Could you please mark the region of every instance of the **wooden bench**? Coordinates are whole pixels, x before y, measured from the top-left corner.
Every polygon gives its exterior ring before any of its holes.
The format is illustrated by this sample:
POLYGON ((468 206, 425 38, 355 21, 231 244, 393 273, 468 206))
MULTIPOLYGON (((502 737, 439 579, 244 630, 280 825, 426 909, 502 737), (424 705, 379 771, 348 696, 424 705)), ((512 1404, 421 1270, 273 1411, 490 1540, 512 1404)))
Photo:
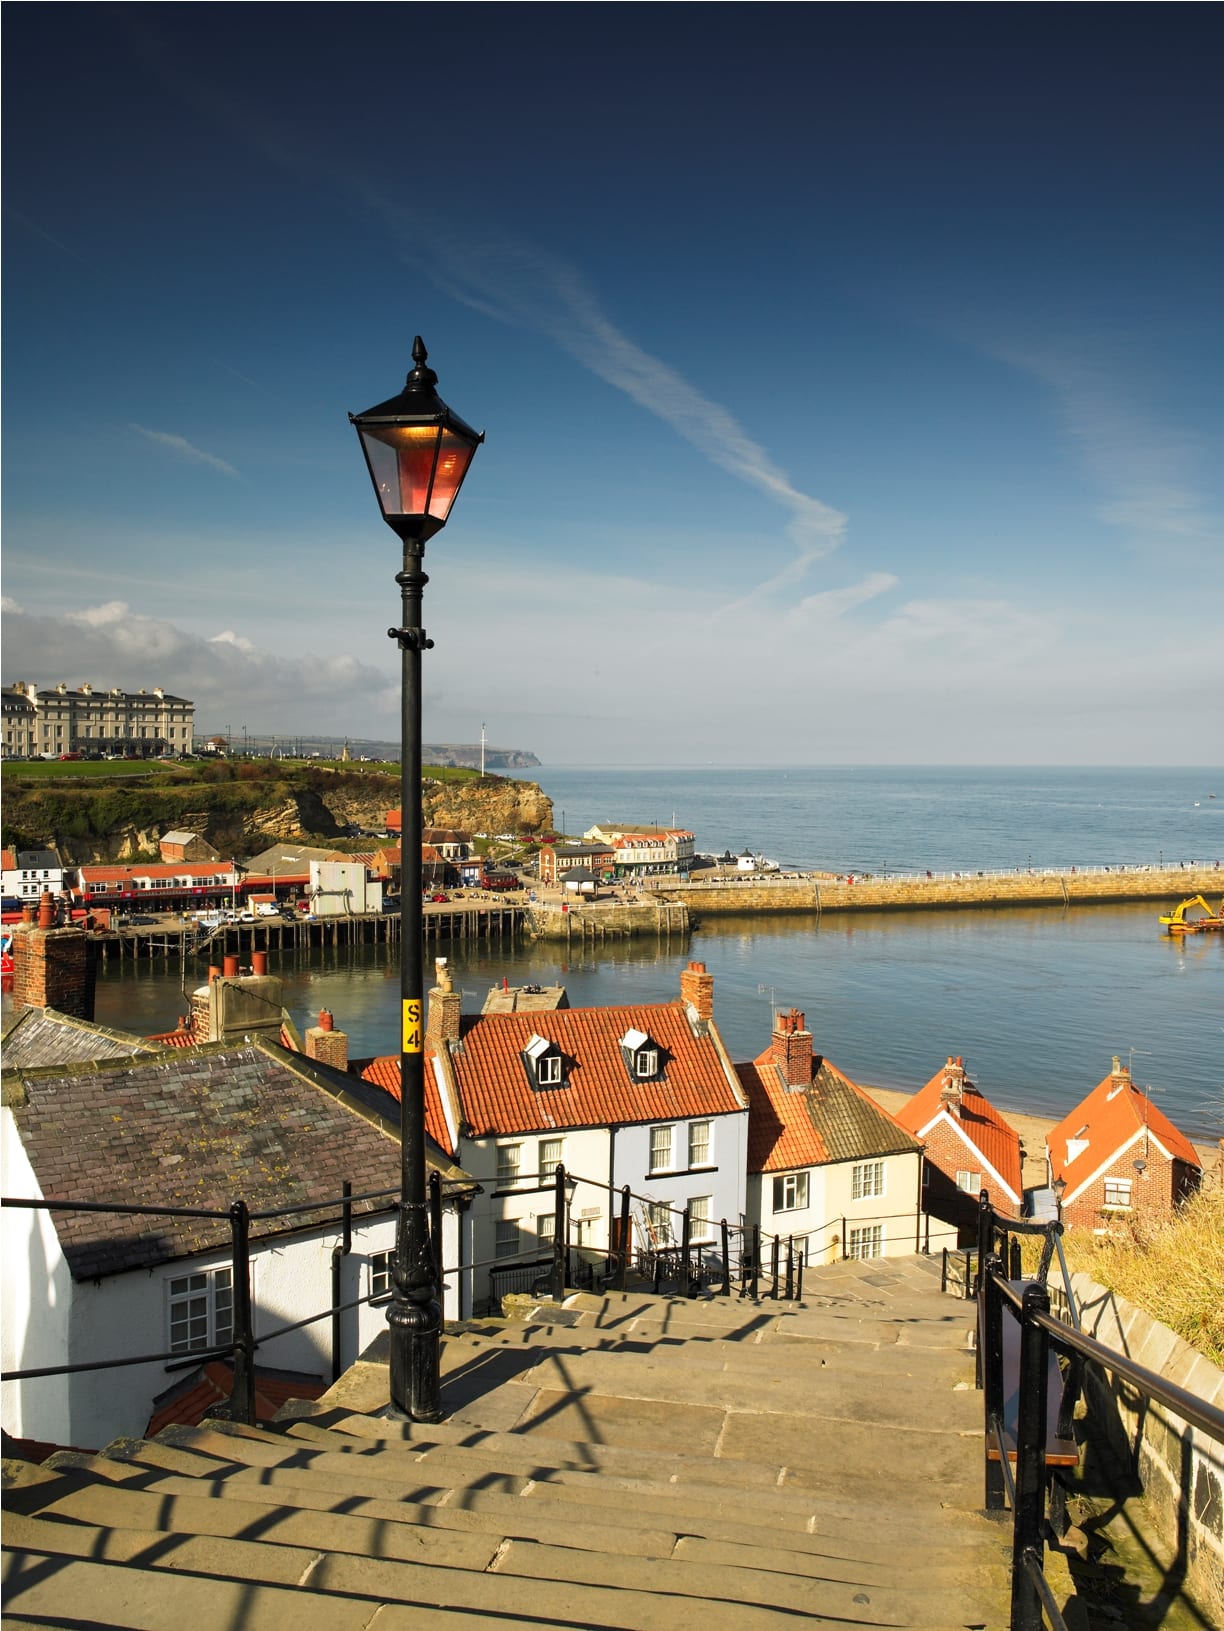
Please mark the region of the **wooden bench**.
MULTIPOLYGON (((1002 1316, 1003 1383, 1002 1435, 1008 1460, 1015 1462, 1018 1424, 1020 1356, 1020 1324, 1009 1308, 1005 1308, 1002 1316)), ((1059 1437, 1058 1420, 1064 1381, 1056 1352, 1051 1348, 1048 1354, 1046 1424, 1044 1445, 1046 1466, 1078 1466, 1079 1448, 1075 1440, 1059 1437)), ((992 1437, 987 1444, 987 1459, 997 1462, 1000 1458, 997 1444, 992 1437)), ((1022 1296, 1029 1281, 1009 1281, 1017 1296, 1022 1296)))

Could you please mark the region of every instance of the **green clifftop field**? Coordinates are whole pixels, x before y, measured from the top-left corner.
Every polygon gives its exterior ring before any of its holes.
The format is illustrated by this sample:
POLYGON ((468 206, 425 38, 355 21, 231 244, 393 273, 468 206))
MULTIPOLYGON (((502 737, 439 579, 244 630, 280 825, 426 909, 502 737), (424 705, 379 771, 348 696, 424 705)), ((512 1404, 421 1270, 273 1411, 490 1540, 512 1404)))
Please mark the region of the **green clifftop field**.
MULTIPOLYGON (((69 864, 120 861, 156 853, 162 833, 183 828, 203 834, 224 857, 248 855, 276 841, 344 842, 349 829, 382 833, 388 811, 400 805, 398 767, 306 764, 261 759, 209 761, 183 764, 27 763, 5 766, 0 809, 5 847, 20 849, 54 846, 69 864)), ((449 768, 427 768, 423 774, 422 803, 425 824, 479 831, 534 835, 552 828, 552 803, 536 784, 449 768)))

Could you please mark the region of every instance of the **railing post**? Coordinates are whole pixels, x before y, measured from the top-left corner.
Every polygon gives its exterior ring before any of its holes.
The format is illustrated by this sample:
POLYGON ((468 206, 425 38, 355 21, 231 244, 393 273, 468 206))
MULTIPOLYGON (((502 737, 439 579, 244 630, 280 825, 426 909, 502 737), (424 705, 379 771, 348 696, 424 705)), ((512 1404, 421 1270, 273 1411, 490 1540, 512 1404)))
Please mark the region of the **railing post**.
POLYGON ((987 1512, 1003 1511, 1005 1504, 1005 1476, 1001 1457, 1004 1452, 999 1443, 1003 1421, 1004 1394, 1002 1321, 1005 1316, 1002 1293, 998 1283, 1003 1273, 1003 1261, 997 1254, 989 1253, 984 1264, 979 1264, 979 1358, 984 1399, 985 1429, 984 1445, 985 1467, 985 1508, 987 1512), (992 1459, 992 1450, 1000 1459, 992 1459))
POLYGON ((972 1300, 976 1295, 973 1282, 972 1250, 966 1249, 964 1263, 963 1300, 972 1300))
POLYGON ((331 1366, 333 1383, 339 1380, 342 1373, 342 1319, 340 1308, 342 1301, 342 1260, 350 1254, 352 1245, 352 1210, 351 1203, 352 1185, 350 1180, 344 1180, 342 1187, 342 1228, 341 1241, 333 1248, 331 1271, 332 1314, 331 1319, 331 1366))
POLYGON ((685 1296, 692 1296, 691 1249, 691 1227, 690 1204, 686 1199, 681 1221, 681 1285, 685 1296))
POLYGON ((786 1262, 786 1283, 785 1300, 792 1301, 794 1294, 794 1236, 788 1236, 786 1262))
POLYGON ((796 1292, 796 1300, 801 1302, 803 1295, 803 1281, 806 1250, 797 1255, 796 1292))
POLYGON ((841 1219, 841 1229, 840 1233, 841 1245, 841 1260, 845 1262, 848 1258, 848 1237, 846 1219, 843 1215, 841 1219))
POLYGON ((627 1285, 627 1276, 630 1246, 630 1198, 631 1194, 629 1184, 624 1184, 621 1191, 620 1216, 620 1247, 615 1286, 618 1291, 625 1292, 627 1285))
POLYGON ((761 1232, 759 1224, 754 1224, 752 1232, 751 1281, 751 1295, 753 1300, 759 1300, 759 1285, 761 1232))
POLYGON ((249 1213, 245 1201, 237 1200, 231 1204, 229 1211, 232 1240, 232 1288, 234 1335, 233 1368, 233 1384, 229 1406, 230 1419, 254 1426, 256 1418, 254 1378, 254 1339, 250 1285, 249 1236, 249 1213))
POLYGON ((993 1214, 987 1191, 982 1190, 979 1195, 977 1267, 977 1279, 974 1289, 974 1296, 980 1294, 983 1266, 993 1247, 992 1230, 993 1214))
POLYGON ((1032 1281, 1025 1286, 1021 1313, 1019 1388, 1013 1541, 1011 1631, 1042 1631, 1043 1613, 1037 1586, 1023 1562, 1030 1553, 1040 1567, 1045 1550, 1042 1535, 1045 1488, 1044 1440, 1047 1404, 1048 1336, 1033 1315, 1049 1313, 1049 1297, 1045 1285, 1032 1281))
POLYGON ((780 1259, 780 1238, 775 1234, 772 1238, 771 1253, 771 1287, 770 1296, 776 1301, 778 1297, 778 1290, 780 1259))
POLYGON ((729 1256, 729 1228, 725 1217, 720 1220, 721 1249, 723 1264, 722 1284, 720 1290, 720 1295, 729 1297, 731 1285, 731 1274, 729 1256))
POLYGON ((941 1295, 946 1294, 948 1279, 948 1251, 945 1246, 942 1251, 940 1287, 941 1295))
POLYGON ((1011 1235, 1010 1241, 1009 1276, 1014 1280, 1020 1279, 1022 1274, 1022 1264, 1021 1243, 1018 1235, 1011 1235))
POLYGON ((558 1163, 555 1169, 555 1191, 553 1257, 550 1293, 553 1301, 560 1304, 564 1301, 566 1277, 567 1237, 566 1197, 565 1192, 565 1170, 563 1164, 558 1163))

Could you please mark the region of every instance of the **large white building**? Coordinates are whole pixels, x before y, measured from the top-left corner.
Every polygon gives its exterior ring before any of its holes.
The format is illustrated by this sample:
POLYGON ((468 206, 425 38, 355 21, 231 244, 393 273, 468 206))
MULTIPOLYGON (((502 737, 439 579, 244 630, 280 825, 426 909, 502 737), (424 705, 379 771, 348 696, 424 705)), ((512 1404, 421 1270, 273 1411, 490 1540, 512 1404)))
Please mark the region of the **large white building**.
POLYGON ((87 682, 72 690, 65 682, 44 691, 27 682, 20 681, 3 689, 3 738, 0 745, 4 758, 56 757, 68 753, 149 757, 167 753, 179 755, 193 751, 194 703, 158 688, 130 693, 118 689, 96 690, 87 682))

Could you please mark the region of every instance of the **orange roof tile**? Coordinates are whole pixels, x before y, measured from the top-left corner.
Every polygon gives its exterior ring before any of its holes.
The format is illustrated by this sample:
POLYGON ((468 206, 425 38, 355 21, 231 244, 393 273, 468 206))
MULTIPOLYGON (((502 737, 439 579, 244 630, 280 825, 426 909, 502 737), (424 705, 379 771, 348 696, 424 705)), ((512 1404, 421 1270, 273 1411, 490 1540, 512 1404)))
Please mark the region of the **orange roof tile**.
MULTIPOLYGON (((145 1430, 145 1437, 150 1438, 170 1424, 195 1426, 229 1400, 233 1385, 233 1370, 226 1361, 214 1360, 206 1363, 195 1373, 162 1396, 145 1430)), ((257 1366, 254 1372, 256 1422, 270 1423, 289 1398, 319 1399, 328 1385, 320 1378, 269 1372, 257 1366)))
POLYGON ((970 1080, 964 1079, 959 1117, 951 1115, 940 1100, 948 1069, 945 1065, 894 1114, 898 1124, 917 1137, 924 1137, 924 1132, 943 1112, 1019 1199, 1022 1192, 1022 1161, 1020 1135, 970 1080))
POLYGON ((749 1064, 736 1065, 737 1074, 750 1102, 747 1168, 749 1173, 786 1171, 875 1155, 917 1152, 918 1146, 886 1110, 828 1061, 814 1054, 812 1087, 805 1089, 788 1089, 782 1083, 770 1048, 749 1064))
POLYGON ((1106 1076, 1077 1106, 1046 1135, 1053 1178, 1064 1178, 1071 1193, 1146 1130, 1172 1157, 1198 1168, 1201 1164, 1194 1146, 1167 1117, 1132 1081, 1124 1066, 1106 1076), (1068 1142, 1080 1138, 1086 1141, 1085 1147, 1068 1160, 1068 1142))
MULTIPOLYGON (((431 1066, 427 1060, 425 1075, 425 1111, 426 1131, 429 1137, 451 1156, 456 1154, 446 1122, 436 1081, 431 1066)), ((380 1087, 398 1103, 401 1097, 400 1055, 376 1057, 362 1072, 362 1079, 380 1087)))
POLYGON ((483 1014, 462 1020, 462 1047, 450 1051, 449 1064, 457 1084, 465 1119, 476 1137, 552 1128, 571 1128, 647 1122, 663 1118, 740 1113, 747 1107, 713 1026, 693 1028, 681 1003, 483 1014), (538 1091, 531 1085, 521 1054, 534 1034, 555 1044, 565 1061, 565 1085, 538 1091), (645 1033, 659 1050, 663 1072, 657 1081, 632 1080, 619 1043, 630 1029, 645 1033))

